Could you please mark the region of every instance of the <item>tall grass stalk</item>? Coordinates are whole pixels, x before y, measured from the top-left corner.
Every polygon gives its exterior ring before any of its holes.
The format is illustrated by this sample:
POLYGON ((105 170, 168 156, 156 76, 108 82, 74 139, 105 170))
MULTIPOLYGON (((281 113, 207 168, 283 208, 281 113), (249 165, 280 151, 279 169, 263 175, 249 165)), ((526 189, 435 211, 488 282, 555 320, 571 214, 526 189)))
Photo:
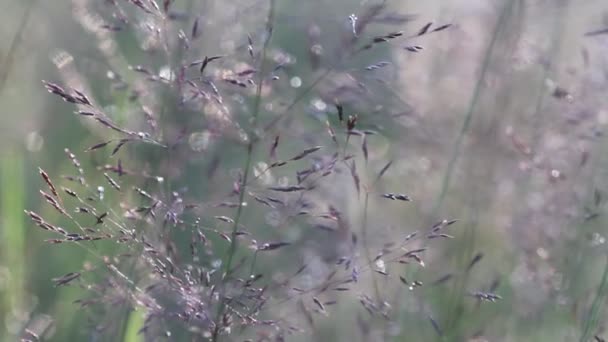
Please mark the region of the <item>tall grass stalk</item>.
POLYGON ((587 316, 584 324, 581 338, 579 342, 586 342, 590 341, 592 334, 594 334, 600 319, 600 313, 606 299, 606 295, 608 294, 608 260, 606 260, 606 265, 604 269, 600 284, 590 310, 587 316))
POLYGON ((213 331, 212 340, 214 342, 218 340, 220 332, 220 328, 217 324, 221 321, 226 305, 226 298, 224 293, 226 280, 230 277, 230 272, 237 249, 238 245, 238 237, 237 235, 244 205, 244 197, 246 193, 253 157, 255 146, 259 138, 257 130, 257 123, 262 101, 262 91, 266 70, 266 61, 267 51, 271 41, 274 28, 275 6, 275 0, 270 0, 266 25, 266 34, 260 57, 259 66, 259 72, 252 116, 251 125, 252 129, 247 147, 246 158, 243 171, 243 175, 239 190, 237 209, 231 231, 231 240, 225 261, 222 266, 222 281, 220 284, 220 302, 218 306, 216 317, 216 326, 213 331))
POLYGON ((15 57, 20 45, 23 41, 30 18, 33 13, 38 1, 36 0, 32 0, 27 3, 23 16, 19 22, 19 25, 12 39, 7 53, 4 57, 0 66, 0 94, 2 94, 12 68, 15 57))
POLYGON ((506 0, 499 12, 498 20, 491 35, 489 44, 485 52, 478 79, 475 85, 474 91, 457 137, 444 174, 441 181, 441 185, 432 212, 433 216, 440 210, 447 193, 456 164, 460 156, 463 142, 465 137, 468 132, 480 100, 484 92, 484 84, 492 59, 493 52, 498 41, 499 33, 503 30, 513 6, 516 0, 506 0))
MULTIPOLYGON (((444 174, 436 201, 431 213, 434 217, 440 210, 447 194, 456 165, 461 155, 461 151, 464 140, 468 133, 482 98, 485 93, 484 88, 496 48, 499 43, 500 34, 504 31, 517 0, 506 0, 498 12, 498 19, 491 34, 489 43, 485 51, 478 78, 467 110, 457 137, 444 174)), ((469 272, 459 276, 451 288, 451 292, 446 307, 445 334, 442 339, 446 341, 459 340, 463 337, 459 335, 458 322, 464 319, 462 310, 468 282, 469 272)), ((459 254, 455 266, 463 268, 473 255, 474 251, 476 231, 479 219, 478 215, 479 209, 475 207, 480 203, 472 203, 470 216, 466 219, 467 225, 461 241, 463 245, 459 250, 459 254)), ((474 197, 479 194, 479 190, 469 193, 467 197, 474 197)))

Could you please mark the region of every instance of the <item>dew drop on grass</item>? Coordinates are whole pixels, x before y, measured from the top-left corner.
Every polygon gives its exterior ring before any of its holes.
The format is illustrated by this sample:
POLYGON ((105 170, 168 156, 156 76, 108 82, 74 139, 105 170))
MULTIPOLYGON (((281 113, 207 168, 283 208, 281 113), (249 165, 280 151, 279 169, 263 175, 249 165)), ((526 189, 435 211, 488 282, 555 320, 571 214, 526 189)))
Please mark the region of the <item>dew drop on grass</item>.
POLYGON ((593 233, 591 241, 591 245, 593 246, 597 246, 601 245, 605 243, 605 237, 596 232, 597 233, 593 233))
POLYGON ((173 80, 175 76, 175 74, 174 74, 169 66, 163 66, 159 71, 159 77, 169 80, 173 80))
POLYGON ((254 177, 259 180, 259 182, 265 185, 270 185, 274 182, 274 178, 272 174, 271 170, 268 169, 269 165, 264 162, 260 162, 256 164, 256 165, 253 169, 254 177))
POLYGON ((290 84, 293 88, 297 88, 301 87, 302 83, 302 81, 300 77, 295 76, 290 79, 290 84))
POLYGON ((312 105, 315 110, 319 112, 323 112, 327 110, 327 105, 323 100, 319 98, 316 98, 312 100, 312 105))
POLYGON ((210 134, 207 130, 202 132, 198 132, 192 133, 189 137, 188 142, 190 146, 191 149, 196 152, 201 152, 205 150, 209 147, 210 141, 210 134))
POLYGON ((27 150, 31 152, 35 152, 40 151, 44 144, 44 138, 36 131, 31 131, 26 137, 26 146, 27 150))

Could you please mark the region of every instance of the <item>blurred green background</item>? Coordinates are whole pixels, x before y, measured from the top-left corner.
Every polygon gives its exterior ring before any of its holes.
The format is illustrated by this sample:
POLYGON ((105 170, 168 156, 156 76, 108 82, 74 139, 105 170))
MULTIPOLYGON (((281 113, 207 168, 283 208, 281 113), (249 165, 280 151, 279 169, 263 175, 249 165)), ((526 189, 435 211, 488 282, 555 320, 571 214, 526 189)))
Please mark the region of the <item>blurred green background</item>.
MULTIPOLYGON (((604 135, 608 122, 608 34, 585 36, 587 32, 608 27, 608 4, 601 0, 558 0, 432 1, 389 1, 389 7, 416 16, 416 21, 406 27, 413 32, 427 22, 454 24, 449 31, 422 39, 423 51, 415 55, 398 48, 389 52, 396 67, 385 92, 402 112, 393 118, 395 125, 384 124, 387 135, 374 141, 373 153, 396 160, 385 188, 406 193, 416 199, 407 209, 384 202, 371 203, 369 221, 375 225, 409 230, 442 217, 460 219, 455 240, 443 243, 422 277, 429 283, 449 270, 464 268, 477 252, 485 255, 474 273, 440 288, 429 288, 422 302, 403 296, 394 302, 404 314, 394 341, 422 341, 438 339, 425 317, 429 315, 470 341, 575 341, 607 336, 605 300, 608 268, 604 193, 608 190, 608 144, 604 135), (462 307, 465 289, 493 290, 505 299, 496 303, 462 307)), ((71 167, 63 148, 79 152, 99 141, 72 113, 75 108, 49 95, 40 81, 60 81, 63 75, 55 65, 64 63, 68 52, 78 63, 79 73, 92 88, 105 76, 95 36, 84 27, 81 10, 87 1, 0 0, 0 106, 2 113, 0 133, 0 341, 16 341, 25 328, 45 332, 45 341, 83 341, 86 337, 85 318, 72 302, 85 292, 77 286, 54 288, 51 279, 82 268, 87 252, 76 247, 60 248, 42 242, 49 237, 25 219, 25 208, 53 218, 57 214, 42 203, 37 193, 42 184, 37 167, 57 176, 71 167)), ((298 60, 305 59, 306 26, 317 21, 326 35, 339 34, 326 30, 347 25, 347 17, 370 1, 280 1, 273 44, 285 49, 298 60)), ((133 37, 118 38, 120 57, 112 63, 125 67, 142 57, 133 37)), ((350 340, 355 334, 347 321, 328 326, 330 339, 350 340)), ((218 18, 247 2, 229 3, 205 1, 218 18)), ((386 229, 371 238, 376 242, 385 241, 398 231, 386 229)), ((141 337, 129 329, 117 340, 138 341, 141 337)), ((242 18, 243 26, 260 22, 265 18, 242 18)), ((187 1, 177 1, 175 5, 186 9, 187 1)), ((81 161, 88 164, 88 155, 80 154, 81 161)), ((215 32, 203 32, 213 38, 215 32)))

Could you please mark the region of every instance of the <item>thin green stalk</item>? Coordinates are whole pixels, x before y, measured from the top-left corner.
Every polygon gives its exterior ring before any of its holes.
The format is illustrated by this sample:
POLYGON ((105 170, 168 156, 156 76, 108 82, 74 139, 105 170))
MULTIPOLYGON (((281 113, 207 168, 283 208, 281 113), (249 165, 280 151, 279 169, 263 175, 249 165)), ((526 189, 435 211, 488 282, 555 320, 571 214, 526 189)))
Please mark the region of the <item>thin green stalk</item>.
MULTIPOLYGON (((465 319, 459 311, 462 306, 463 308, 464 297, 469 280, 469 274, 468 272, 459 277, 456 278, 454 285, 451 290, 451 294, 449 298, 447 310, 448 314, 447 320, 445 324, 446 335, 444 337, 448 340, 453 340, 457 338, 459 324, 465 319)), ((457 261, 459 265, 464 265, 472 259, 475 242, 475 235, 478 224, 477 222, 478 218, 475 218, 475 221, 470 223, 470 225, 465 231, 463 238, 464 245, 457 261)))
POLYGON ((266 30, 268 35, 265 41, 261 52, 260 71, 256 91, 252 120, 253 134, 247 146, 247 154, 243 173, 243 177, 239 191, 239 198, 237 210, 232 228, 231 239, 226 261, 223 265, 222 278, 220 286, 220 300, 215 321, 216 326, 214 328, 211 341, 215 342, 218 340, 220 329, 220 323, 226 307, 226 299, 223 293, 236 252, 238 246, 237 235, 239 225, 243 210, 243 203, 253 158, 253 153, 255 145, 258 140, 256 129, 262 98, 262 90, 266 65, 265 61, 269 44, 271 40, 273 31, 275 11, 275 0, 270 0, 270 6, 267 19, 266 30))
MULTIPOLYGON (((495 51, 500 41, 499 36, 507 24, 509 16, 516 1, 512 0, 506 0, 499 13, 498 19, 485 52, 479 76, 459 133, 455 142, 454 147, 443 178, 439 194, 431 213, 432 217, 436 216, 442 205, 447 193, 457 162, 461 156, 461 152, 464 139, 472 124, 474 115, 480 105, 484 90, 483 84, 489 72, 495 51)), ((447 316, 444 320, 445 335, 439 339, 447 341, 459 339, 459 324, 464 318, 460 312, 463 304, 463 298, 468 282, 468 273, 456 280, 450 294, 445 312, 447 316)), ((472 256, 475 241, 476 227, 478 220, 478 205, 475 199, 479 194, 478 188, 467 196, 473 200, 470 206, 472 212, 469 218, 469 224, 463 237, 464 246, 460 249, 455 264, 459 267, 465 264, 472 256)))
MULTIPOLYGON (((373 261, 368 244, 368 236, 367 232, 368 224, 367 226, 368 216, 369 193, 370 192, 366 191, 364 203, 364 206, 362 222, 362 238, 364 250, 366 255, 366 259, 371 268, 373 265, 373 261)), ((371 272, 371 278, 374 290, 377 303, 380 304, 381 302, 381 296, 375 274, 375 272, 371 272)))
POLYGON ((494 28, 490 43, 486 51, 479 78, 474 90, 471 100, 458 136, 454 144, 454 148, 443 178, 440 192, 432 212, 434 214, 438 211, 442 204, 447 192, 456 163, 460 155, 460 152, 464 138, 470 127, 474 113, 477 108, 480 99, 484 89, 483 84, 489 69, 492 53, 497 43, 499 33, 505 24, 514 1, 508 0, 508 2, 501 10, 498 21, 494 28))
POLYGON ((4 59, 0 68, 0 94, 5 86, 7 81, 16 52, 23 39, 23 37, 26 31, 25 29, 28 23, 37 2, 36 0, 31 0, 28 4, 25 10, 25 12, 20 22, 16 32, 12 40, 7 54, 4 59))
MULTIPOLYGON (((122 304, 122 314, 123 318, 117 330, 117 334, 123 342, 140 341, 142 335, 132 332, 136 332, 145 324, 141 314, 136 311, 131 311, 127 303, 122 304)), ((167 35, 165 35, 164 48, 166 61, 171 70, 177 70, 175 61, 181 60, 183 55, 183 49, 173 50, 170 46, 167 35)), ((170 74, 169 79, 169 89, 164 89, 162 96, 163 96, 160 113, 160 118, 167 120, 168 106, 171 96, 171 88, 174 80, 170 74)), ((167 148, 156 151, 161 157, 164 152, 166 157, 167 165, 172 165, 172 147, 167 138, 166 130, 163 130, 162 135, 166 142, 167 148)), ((164 190, 166 198, 170 198, 172 190, 172 179, 168 170, 164 176, 164 190)), ((137 259, 133 259, 128 266, 128 275, 133 274, 137 263, 137 259)), ((194 0, 189 0, 187 4, 186 13, 193 12, 194 0)), ((168 19, 166 16, 163 20, 163 31, 170 32, 168 19)), ((161 128, 169 127, 168 123, 161 125, 161 128)), ((161 234, 170 234, 160 228, 161 234)))
POLYGON ((139 342, 144 341, 144 334, 138 332, 144 324, 145 318, 143 312, 134 310, 129 313, 127 321, 125 325, 125 330, 122 336, 122 342, 139 342))
POLYGON ((594 300, 588 317, 585 323, 582 336, 581 337, 580 342, 588 342, 599 321, 599 314, 606 297, 608 290, 608 259, 604 270, 601 282, 594 300))

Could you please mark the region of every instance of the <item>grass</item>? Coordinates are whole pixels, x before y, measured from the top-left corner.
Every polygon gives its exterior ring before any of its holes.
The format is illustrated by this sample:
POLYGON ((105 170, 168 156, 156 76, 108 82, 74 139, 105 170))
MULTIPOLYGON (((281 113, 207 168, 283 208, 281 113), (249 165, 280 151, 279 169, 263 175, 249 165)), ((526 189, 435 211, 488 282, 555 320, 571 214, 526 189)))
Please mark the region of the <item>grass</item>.
POLYGON ((25 7, 25 11, 19 23, 19 27, 16 29, 12 39, 8 48, 8 52, 3 57, 0 70, 0 94, 2 94, 8 80, 10 72, 13 68, 13 64, 15 63, 15 57, 19 47, 23 41, 27 26, 31 16, 36 7, 37 1, 33 0, 28 2, 25 7))
MULTIPOLYGON (((70 147, 85 169, 86 186, 61 178, 79 174, 67 157, 40 163, 60 193, 55 196, 46 182, 40 188, 50 195, 39 205, 28 185, 41 181, 20 148, 8 148, 1 179, 3 227, 8 227, 2 265, 11 265, 11 280, 1 313, 26 303, 30 314, 18 329, 21 337, 36 326, 35 319, 51 311, 58 330, 46 329, 41 340, 71 340, 95 335, 123 341, 149 340, 170 333, 173 339, 223 340, 268 337, 279 340, 497 340, 588 340, 601 338, 606 281, 592 275, 605 269, 601 240, 603 234, 603 201, 592 204, 588 197, 603 192, 602 138, 591 130, 600 128, 605 102, 597 90, 602 62, 601 33, 583 38, 583 33, 602 26, 583 27, 576 17, 597 18, 590 3, 580 7, 565 1, 536 7, 521 1, 500 1, 483 9, 451 2, 441 5, 441 16, 454 26, 444 31, 413 38, 390 38, 398 30, 413 35, 435 19, 422 4, 409 3, 405 14, 418 11, 418 17, 393 26, 372 21, 361 29, 354 51, 375 37, 378 41, 352 59, 343 37, 352 37, 351 10, 361 24, 375 11, 373 5, 347 7, 332 3, 323 16, 308 10, 293 16, 291 3, 268 6, 267 2, 219 5, 194 1, 169 1, 155 9, 124 2, 131 24, 145 20, 161 29, 159 46, 151 33, 129 25, 106 37, 89 26, 86 46, 101 47, 103 42, 119 42, 115 51, 105 50, 93 59, 76 52, 72 64, 35 79, 50 80, 49 88, 76 105, 46 107, 56 120, 33 120, 45 137, 44 152, 70 147), (77 116, 88 133, 82 145, 49 130, 61 130, 72 110, 94 111, 94 116, 77 116), (312 71, 308 51, 316 42, 324 48, 319 68, 312 71), (113 156, 117 141, 87 153, 86 148, 111 139, 128 139, 113 156), (158 71, 167 65, 176 72, 176 79, 158 79, 158 71), (34 224, 23 224, 23 207, 41 215, 43 222, 30 214, 34 224), (454 217, 462 220, 433 232, 433 223, 454 217), (572 96, 545 89, 547 76, 572 96), (510 64, 524 52, 533 55, 521 69, 510 64), (352 256, 339 248, 345 236, 354 243, 352 256), (394 162, 373 186, 369 183, 390 159, 394 162), (75 298, 95 300, 84 308, 69 304, 75 298), (587 52, 587 70, 576 57, 582 46, 587 52), (221 56, 199 72, 204 56, 221 56), (71 89, 82 90, 95 104, 90 106, 71 89), (306 31, 316 23, 322 29, 317 39, 306 31), (417 229, 418 236, 401 247, 402 239, 417 229), (192 34, 195 17, 200 17, 199 37, 192 34), (305 81, 298 89, 291 86, 292 76, 305 81), (191 148, 194 134, 201 138, 201 147, 191 148), (371 71, 364 68, 382 61, 389 63, 371 71), (243 19, 223 24, 222 15, 243 19), (412 202, 398 200, 399 193, 411 196, 412 202), (344 84, 341 92, 331 88, 332 82, 344 84), (495 23, 494 31, 480 29, 489 22, 495 23), (428 247, 405 258, 403 252, 428 247), (474 74, 466 74, 466 65, 475 65, 474 74), (145 37, 148 45, 157 51, 141 49, 145 37), (107 66, 118 77, 107 79, 107 66), (278 34, 270 40, 269 25, 278 34), (150 134, 140 140, 138 131, 150 134), (61 191, 63 186, 79 197, 61 191), (41 244, 54 238, 58 244, 41 244), (503 300, 490 301, 497 293, 503 300)), ((389 11, 377 15, 387 21, 399 22, 398 5, 387 1, 389 11)), ((112 7, 86 8, 114 25, 112 7)), ((84 37, 64 49, 77 52, 85 46, 84 37)), ((76 21, 85 22, 86 16, 77 10, 76 21)), ((14 79, 17 68, 3 68, 14 79)), ((442 25, 434 22, 427 31, 442 25)))
POLYGON ((608 263, 603 273, 599 287, 597 291, 596 297, 594 298, 593 303, 585 322, 583 329, 582 335, 580 341, 583 342, 590 341, 598 327, 598 323, 600 319, 600 314, 608 289, 608 263))

